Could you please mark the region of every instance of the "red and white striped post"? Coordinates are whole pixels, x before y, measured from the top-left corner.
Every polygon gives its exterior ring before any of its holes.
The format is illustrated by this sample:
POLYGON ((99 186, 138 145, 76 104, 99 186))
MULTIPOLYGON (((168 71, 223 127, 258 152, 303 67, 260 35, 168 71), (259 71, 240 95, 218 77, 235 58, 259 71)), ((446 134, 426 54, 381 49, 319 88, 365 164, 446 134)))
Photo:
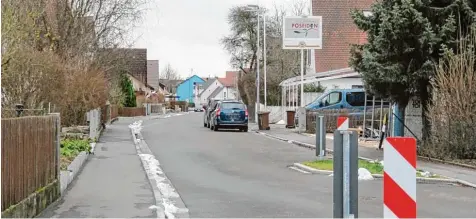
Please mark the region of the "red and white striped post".
POLYGON ((343 116, 339 116, 337 120, 337 130, 343 131, 344 130, 348 130, 349 128, 349 121, 348 117, 343 116))
POLYGON ((417 211, 416 198, 416 142, 415 138, 401 137, 390 137, 385 139, 384 144, 384 214, 384 218, 416 218, 417 211))

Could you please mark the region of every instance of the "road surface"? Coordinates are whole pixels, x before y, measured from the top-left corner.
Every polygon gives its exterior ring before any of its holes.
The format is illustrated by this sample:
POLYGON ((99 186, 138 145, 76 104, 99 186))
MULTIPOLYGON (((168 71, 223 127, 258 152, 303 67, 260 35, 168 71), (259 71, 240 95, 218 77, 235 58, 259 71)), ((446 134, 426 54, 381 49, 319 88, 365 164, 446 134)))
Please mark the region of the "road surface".
MULTIPOLYGON (((314 151, 252 133, 224 131, 215 132, 203 127, 202 113, 191 113, 180 116, 167 116, 161 119, 140 118, 144 120, 142 134, 152 152, 159 161, 162 169, 178 192, 191 218, 220 217, 248 218, 255 217, 332 217, 332 177, 324 175, 300 173, 287 167, 293 163, 314 159, 314 151)), ((71 218, 86 217, 90 218, 109 217, 133 218, 156 217, 155 210, 150 207, 156 204, 152 186, 149 182, 134 145, 128 125, 139 118, 123 118, 107 128, 98 145, 95 153, 61 199, 42 213, 39 217, 71 218)), ((474 217, 476 213, 476 189, 440 184, 417 184, 418 216, 427 218, 434 217, 474 217)), ((382 181, 359 181, 359 217, 383 217, 382 193, 382 181)))
MULTIPOLYGON (((192 218, 205 217, 332 217, 332 177, 317 174, 311 175, 298 172, 287 167, 293 163, 315 159, 313 151, 252 133, 225 131, 215 132, 203 127, 202 113, 193 113, 165 120, 145 121, 142 133, 152 151, 160 162, 163 170, 178 191, 192 218)), ((476 213, 476 190, 459 186, 436 184, 417 184, 418 217, 474 217, 476 213)), ((359 217, 382 217, 382 180, 359 182, 359 217)))

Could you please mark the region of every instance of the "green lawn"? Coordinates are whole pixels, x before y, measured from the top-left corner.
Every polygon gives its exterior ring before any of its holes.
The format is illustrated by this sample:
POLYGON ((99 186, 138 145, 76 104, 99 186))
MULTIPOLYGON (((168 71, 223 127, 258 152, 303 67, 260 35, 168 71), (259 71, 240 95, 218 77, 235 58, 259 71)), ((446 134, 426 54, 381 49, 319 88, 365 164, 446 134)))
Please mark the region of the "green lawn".
MULTIPOLYGON (((333 169, 333 160, 331 159, 328 159, 324 160, 318 160, 306 162, 301 163, 303 164, 310 167, 321 170, 327 170, 332 171, 333 169)), ((359 168, 363 168, 368 169, 370 173, 375 174, 383 174, 383 166, 379 163, 374 163, 367 161, 363 160, 359 160, 359 168)), ((429 177, 432 178, 444 178, 438 175, 433 175, 429 177)), ((417 172, 417 177, 423 177, 421 172, 417 172)))
MULTIPOLYGON (((304 162, 303 164, 310 167, 321 170, 333 170, 333 160, 329 159, 325 160, 319 160, 308 162, 304 162)), ((364 168, 368 170, 373 174, 383 174, 383 166, 378 163, 372 163, 367 161, 361 160, 359 160, 359 168, 364 168)))

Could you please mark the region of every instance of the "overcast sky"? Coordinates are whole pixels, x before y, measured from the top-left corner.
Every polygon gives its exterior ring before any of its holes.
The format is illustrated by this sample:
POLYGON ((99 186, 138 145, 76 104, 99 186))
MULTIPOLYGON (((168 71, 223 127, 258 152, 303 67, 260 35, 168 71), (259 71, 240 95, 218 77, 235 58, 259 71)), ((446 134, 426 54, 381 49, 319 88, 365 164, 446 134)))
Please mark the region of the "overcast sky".
POLYGON ((147 48, 148 60, 159 60, 160 70, 169 62, 184 77, 188 77, 193 69, 193 74, 201 76, 224 76, 226 70, 233 70, 229 64, 229 56, 223 48, 219 40, 230 32, 227 20, 227 15, 230 8, 236 5, 257 4, 270 8, 275 4, 280 5, 289 5, 293 0, 151 0, 152 2, 147 6, 148 10, 141 25, 134 32, 135 43, 134 47, 139 48, 147 48))

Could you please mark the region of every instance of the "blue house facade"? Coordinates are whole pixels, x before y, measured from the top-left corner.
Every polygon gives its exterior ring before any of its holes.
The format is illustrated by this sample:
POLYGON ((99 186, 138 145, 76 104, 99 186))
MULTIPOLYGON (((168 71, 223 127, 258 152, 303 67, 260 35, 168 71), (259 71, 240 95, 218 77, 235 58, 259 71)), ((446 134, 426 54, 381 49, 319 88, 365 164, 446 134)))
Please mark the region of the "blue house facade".
POLYGON ((176 91, 178 98, 179 101, 187 101, 191 104, 194 100, 194 93, 193 95, 194 87, 194 83, 199 84, 206 82, 201 78, 195 75, 193 75, 178 85, 176 91))

